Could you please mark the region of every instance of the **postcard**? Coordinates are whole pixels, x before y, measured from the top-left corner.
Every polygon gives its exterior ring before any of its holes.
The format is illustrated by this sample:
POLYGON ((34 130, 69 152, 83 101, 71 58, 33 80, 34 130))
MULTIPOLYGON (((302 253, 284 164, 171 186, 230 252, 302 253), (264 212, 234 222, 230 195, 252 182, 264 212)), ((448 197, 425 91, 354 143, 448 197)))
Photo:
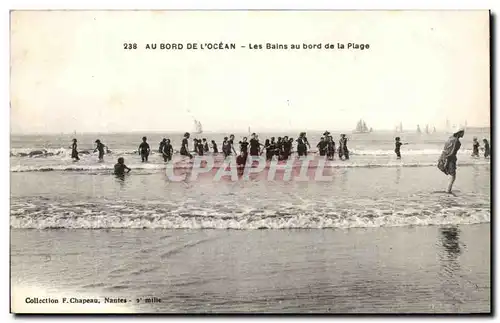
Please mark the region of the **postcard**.
POLYGON ((47 313, 270 314, 378 314, 491 313, 491 183, 490 12, 486 10, 465 11, 205 10, 13 10, 10 14, 10 223, 11 313, 47 313))

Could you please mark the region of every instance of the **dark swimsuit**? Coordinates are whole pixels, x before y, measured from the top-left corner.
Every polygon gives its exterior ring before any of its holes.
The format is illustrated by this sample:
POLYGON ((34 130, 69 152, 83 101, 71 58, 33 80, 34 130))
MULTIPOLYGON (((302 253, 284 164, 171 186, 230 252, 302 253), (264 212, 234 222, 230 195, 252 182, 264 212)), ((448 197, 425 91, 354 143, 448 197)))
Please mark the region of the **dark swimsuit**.
POLYGON ((100 142, 97 146, 97 147, 99 154, 98 158, 101 159, 103 159, 104 153, 104 145, 101 143, 100 142))
POLYGON ((473 144, 473 151, 472 155, 475 156, 479 156, 479 143, 477 142, 473 144))
POLYGON ((395 145, 395 152, 398 158, 401 158, 400 152, 400 148, 402 145, 402 143, 400 142, 396 142, 395 145))
POLYGON ((170 161, 172 158, 172 145, 168 144, 165 144, 163 147, 163 152, 162 150, 164 161, 166 162, 170 161))
POLYGON ((253 156, 258 156, 259 154, 259 141, 255 139, 251 139, 250 142, 250 155, 253 156))
POLYGON ((149 150, 150 148, 148 143, 142 142, 139 147, 142 160, 142 161, 146 161, 148 160, 149 150))
POLYGON ((187 150, 188 141, 187 138, 184 138, 182 141, 182 145, 180 150, 180 154, 183 156, 190 156, 191 158, 191 155, 187 150))
POLYGON ((78 144, 74 143, 72 145, 72 153, 71 158, 73 158, 77 160, 79 160, 79 158, 77 149, 77 145, 78 144))

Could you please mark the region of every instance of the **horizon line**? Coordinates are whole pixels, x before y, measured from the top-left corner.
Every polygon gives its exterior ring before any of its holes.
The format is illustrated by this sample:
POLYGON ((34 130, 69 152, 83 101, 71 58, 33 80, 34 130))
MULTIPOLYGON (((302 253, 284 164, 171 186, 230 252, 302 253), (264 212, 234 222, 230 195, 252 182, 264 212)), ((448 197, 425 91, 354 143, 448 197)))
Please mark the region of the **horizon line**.
MULTIPOLYGON (((122 130, 120 131, 106 131, 102 132, 96 131, 70 132, 14 132, 10 131, 10 135, 76 135, 107 134, 143 133, 156 134, 180 134, 188 132, 192 135, 196 135, 195 131, 186 131, 182 130, 172 131, 146 130, 136 130, 128 131, 122 130)), ((301 130, 295 129, 293 130, 252 130, 251 133, 284 133, 295 132, 299 133, 303 131, 308 132, 322 132, 326 131, 333 132, 339 132, 352 133, 356 130, 351 129, 347 130, 343 129, 332 130, 326 129, 321 130, 317 129, 313 129, 301 130)), ((200 134, 211 133, 219 134, 220 133, 231 133, 238 134, 249 133, 246 131, 222 130, 207 130, 200 134)), ((487 126, 467 126, 468 129, 491 129, 491 125, 487 126)), ((373 132, 398 132, 394 129, 374 129, 373 132)), ((401 133, 416 133, 416 130, 409 130, 408 131, 404 131, 401 133)), ((443 128, 436 132, 447 132, 443 128)))

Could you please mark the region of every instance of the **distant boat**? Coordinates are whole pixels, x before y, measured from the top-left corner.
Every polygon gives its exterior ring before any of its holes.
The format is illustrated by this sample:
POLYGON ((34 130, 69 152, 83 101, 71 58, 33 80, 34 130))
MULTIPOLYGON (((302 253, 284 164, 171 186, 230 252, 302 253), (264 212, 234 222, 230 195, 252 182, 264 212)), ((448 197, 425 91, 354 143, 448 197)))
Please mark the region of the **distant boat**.
POLYGON ((249 125, 248 129, 248 133, 250 136, 251 132, 251 129, 249 125))
POLYGON ((201 122, 195 119, 194 122, 195 129, 194 133, 199 134, 203 133, 203 130, 201 122))
POLYGON ((421 134, 421 130, 419 125, 417 125, 417 132, 416 130, 417 134, 421 134))
POLYGON ((426 134, 429 134, 429 126, 430 125, 426 124, 425 131, 426 134))
POLYGON ((436 133, 436 127, 434 125, 433 130, 432 134, 433 133, 436 133))
POLYGON ((361 119, 360 119, 357 124, 355 130, 354 129, 353 133, 368 133, 372 131, 367 127, 367 126, 365 121, 361 119))
POLYGON ((398 124, 395 128, 395 132, 398 133, 402 133, 403 131, 403 126, 401 121, 399 124, 399 126, 398 124))

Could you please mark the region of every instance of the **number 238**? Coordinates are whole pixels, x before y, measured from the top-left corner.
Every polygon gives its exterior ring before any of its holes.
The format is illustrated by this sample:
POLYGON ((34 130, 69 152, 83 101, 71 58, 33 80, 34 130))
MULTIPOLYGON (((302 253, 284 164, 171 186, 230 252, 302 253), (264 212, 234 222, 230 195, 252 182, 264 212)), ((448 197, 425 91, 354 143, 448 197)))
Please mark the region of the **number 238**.
POLYGON ((135 43, 124 43, 123 46, 124 49, 129 50, 133 49, 137 49, 137 44, 135 43))

